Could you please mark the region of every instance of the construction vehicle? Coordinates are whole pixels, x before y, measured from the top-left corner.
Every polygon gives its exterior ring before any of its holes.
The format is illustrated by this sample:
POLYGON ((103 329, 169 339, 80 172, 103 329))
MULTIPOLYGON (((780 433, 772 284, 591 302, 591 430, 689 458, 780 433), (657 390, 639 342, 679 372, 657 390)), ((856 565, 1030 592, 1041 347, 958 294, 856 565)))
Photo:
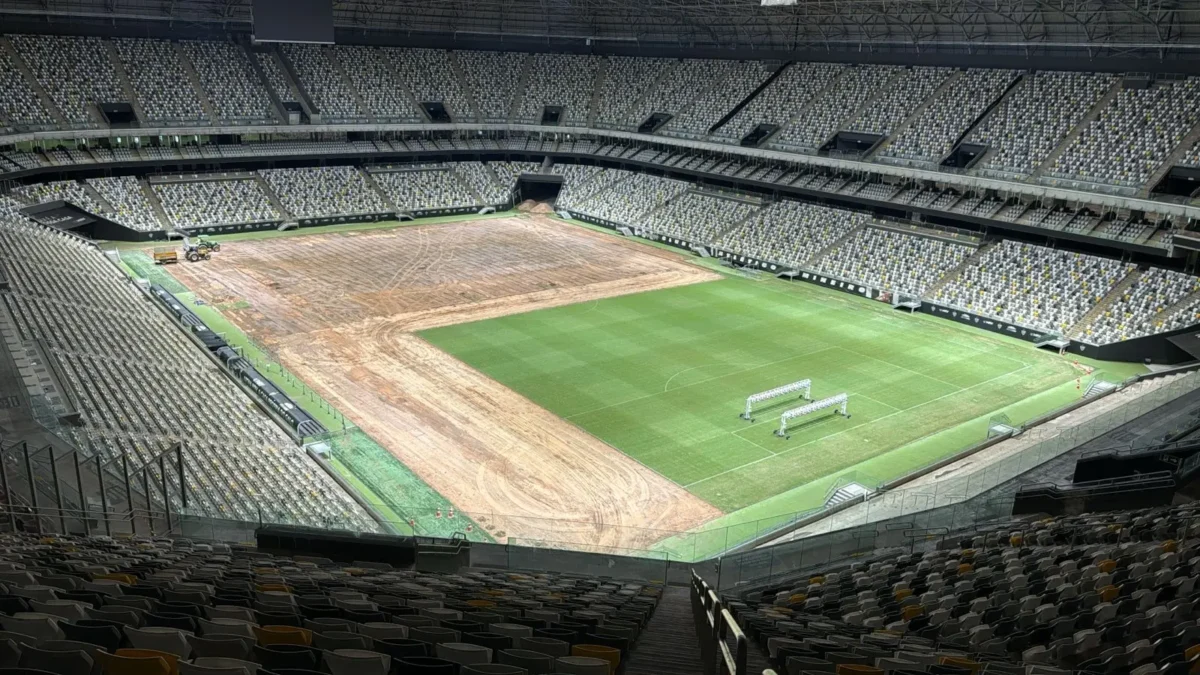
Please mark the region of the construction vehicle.
POLYGON ((206 246, 214 253, 219 252, 221 248, 220 243, 214 240, 204 238, 203 236, 199 236, 197 239, 199 245, 206 246))
POLYGON ((153 258, 154 264, 159 265, 173 264, 178 262, 178 256, 176 250, 172 248, 170 249, 160 248, 153 251, 153 258))
POLYGON ((202 240, 198 240, 194 242, 186 235, 182 235, 182 239, 184 251, 184 257, 190 262, 194 262, 210 259, 213 250, 210 245, 202 240))

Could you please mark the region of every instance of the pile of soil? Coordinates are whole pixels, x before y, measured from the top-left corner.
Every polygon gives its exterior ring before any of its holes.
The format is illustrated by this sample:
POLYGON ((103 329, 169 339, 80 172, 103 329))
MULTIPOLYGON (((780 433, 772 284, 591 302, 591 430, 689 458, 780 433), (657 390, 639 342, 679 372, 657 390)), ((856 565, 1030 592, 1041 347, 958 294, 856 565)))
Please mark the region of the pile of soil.
POLYGON ((523 213, 546 214, 554 213, 554 210, 548 202, 540 202, 532 199, 528 199, 518 205, 517 210, 523 213))

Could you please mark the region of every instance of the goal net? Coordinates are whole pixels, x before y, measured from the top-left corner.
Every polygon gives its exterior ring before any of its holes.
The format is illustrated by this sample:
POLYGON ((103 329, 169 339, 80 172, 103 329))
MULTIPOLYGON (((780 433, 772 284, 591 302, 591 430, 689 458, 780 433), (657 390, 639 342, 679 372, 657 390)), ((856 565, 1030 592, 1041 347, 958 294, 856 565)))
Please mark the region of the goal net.
POLYGON ((804 379, 751 395, 746 398, 744 412, 738 417, 753 422, 753 411, 756 404, 761 408, 764 403, 787 395, 799 392, 801 399, 810 400, 811 384, 811 379, 804 379))
POLYGON ((789 421, 801 417, 815 413, 822 410, 833 408, 835 413, 849 419, 850 415, 847 408, 848 396, 845 392, 830 397, 809 403, 803 406, 785 411, 780 415, 780 426, 774 435, 785 438, 790 438, 787 432, 789 421))
POLYGON ((899 291, 892 294, 892 307, 895 309, 905 309, 912 313, 920 308, 922 304, 921 298, 915 294, 900 292, 899 291))

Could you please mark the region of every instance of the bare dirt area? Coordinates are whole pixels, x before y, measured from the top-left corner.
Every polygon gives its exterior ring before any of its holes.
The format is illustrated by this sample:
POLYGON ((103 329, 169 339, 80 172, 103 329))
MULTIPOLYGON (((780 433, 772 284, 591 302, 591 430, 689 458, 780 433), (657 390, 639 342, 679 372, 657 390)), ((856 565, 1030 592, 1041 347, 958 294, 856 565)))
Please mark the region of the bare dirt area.
POLYGON ((233 244, 206 263, 175 266, 171 271, 207 302, 245 308, 225 311, 249 335, 275 352, 285 365, 454 504, 492 532, 510 540, 643 549, 673 532, 689 529, 721 514, 715 508, 634 460, 413 335, 416 330, 710 280, 718 276, 686 263, 682 257, 534 215, 394 229, 294 237, 233 244))

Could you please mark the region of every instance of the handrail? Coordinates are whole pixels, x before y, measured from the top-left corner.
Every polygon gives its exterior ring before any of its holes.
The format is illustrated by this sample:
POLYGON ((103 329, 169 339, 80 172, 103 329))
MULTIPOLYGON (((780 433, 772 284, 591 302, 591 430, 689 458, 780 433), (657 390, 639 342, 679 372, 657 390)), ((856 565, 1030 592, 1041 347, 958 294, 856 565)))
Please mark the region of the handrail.
POLYGON ((724 670, 719 670, 719 675, 743 675, 746 671, 748 640, 728 610, 722 608, 721 615, 720 631, 718 637, 718 644, 721 651, 724 670), (729 635, 733 636, 735 643, 735 649, 732 653, 726 640, 729 635))
POLYGON ((700 651, 705 675, 747 675, 748 639, 729 610, 725 608, 716 594, 703 579, 692 569, 691 595, 695 626, 700 643, 700 651), (733 637, 733 650, 729 647, 728 637, 733 637))
MULTIPOLYGON (((415 124, 363 123, 326 123, 296 126, 288 125, 238 125, 176 127, 139 129, 135 135, 147 136, 158 135, 200 136, 258 134, 282 135, 341 134, 360 132, 391 133, 449 133, 469 136, 479 134, 535 134, 541 136, 569 136, 580 139, 589 138, 608 143, 633 143, 733 157, 743 161, 764 161, 783 162, 810 170, 828 169, 845 173, 872 174, 916 182, 923 181, 957 185, 966 191, 985 192, 989 190, 1011 195, 1020 195, 1032 201, 1056 199, 1071 203, 1083 203, 1112 210, 1127 209, 1191 219, 1200 218, 1200 207, 1155 200, 1043 184, 1001 179, 855 159, 847 159, 667 136, 649 135, 637 132, 593 127, 545 126, 529 123, 475 123, 454 122, 415 124)), ((95 128, 17 133, 0 137, 0 144, 93 138, 108 139, 132 135, 126 129, 95 128)))

